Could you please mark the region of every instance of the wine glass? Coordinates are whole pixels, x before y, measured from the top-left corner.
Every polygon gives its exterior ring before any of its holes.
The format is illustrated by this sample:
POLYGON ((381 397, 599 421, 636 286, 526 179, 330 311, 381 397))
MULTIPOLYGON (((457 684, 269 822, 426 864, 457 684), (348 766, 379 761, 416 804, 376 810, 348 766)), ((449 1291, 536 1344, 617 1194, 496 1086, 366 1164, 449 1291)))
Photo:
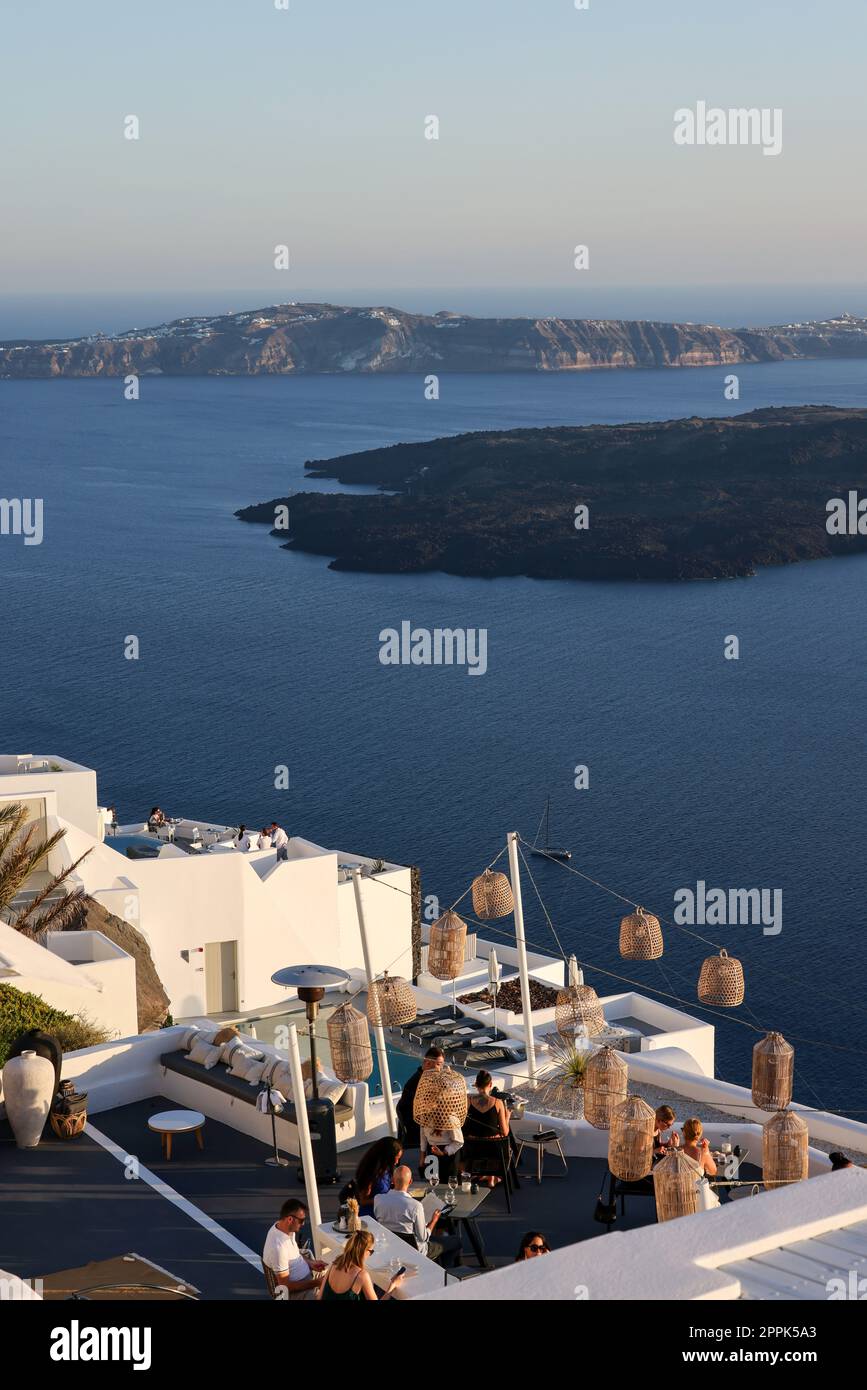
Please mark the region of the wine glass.
POLYGON ((449 1197, 450 1205, 454 1205, 456 1201, 456 1197, 458 1185, 458 1178, 456 1173, 453 1169, 448 1178, 449 1197))

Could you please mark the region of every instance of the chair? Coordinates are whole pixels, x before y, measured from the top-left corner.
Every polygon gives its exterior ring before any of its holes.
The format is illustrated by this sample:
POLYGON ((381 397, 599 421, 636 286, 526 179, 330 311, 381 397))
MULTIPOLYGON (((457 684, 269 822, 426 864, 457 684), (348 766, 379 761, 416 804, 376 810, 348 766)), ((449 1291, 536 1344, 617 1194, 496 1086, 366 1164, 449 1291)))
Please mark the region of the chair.
POLYGON ((469 1171, 474 1176, 489 1176, 500 1177, 508 1211, 511 1215, 512 1169, 511 1156, 508 1137, 490 1139, 466 1140, 462 1152, 461 1162, 465 1171, 469 1171))
POLYGON ((266 1285, 269 1295, 273 1300, 277 1300, 279 1287, 275 1272, 269 1267, 263 1263, 262 1267, 266 1285))

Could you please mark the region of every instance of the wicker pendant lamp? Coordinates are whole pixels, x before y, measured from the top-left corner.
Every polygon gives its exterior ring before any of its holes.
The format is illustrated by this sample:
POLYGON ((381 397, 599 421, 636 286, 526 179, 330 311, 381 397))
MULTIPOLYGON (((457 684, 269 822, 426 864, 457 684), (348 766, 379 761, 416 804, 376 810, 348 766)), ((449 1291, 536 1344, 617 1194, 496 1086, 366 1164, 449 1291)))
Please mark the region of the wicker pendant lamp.
POLYGON ((468 1104, 466 1084, 463 1077, 451 1068, 445 1067, 441 1070, 431 1069, 423 1072, 418 1084, 413 1104, 413 1118, 417 1124, 433 1130, 460 1128, 467 1118, 468 1104))
POLYGON ((656 1123, 654 1110, 637 1095, 633 1095, 613 1110, 609 1138, 609 1169, 614 1176, 624 1181, 637 1181, 649 1174, 652 1168, 653 1140, 656 1123))
POLYGON ((655 960, 663 955, 663 939, 660 923, 657 917, 646 912, 643 907, 638 906, 634 912, 623 917, 620 926, 619 950, 622 957, 629 960, 655 960))
POLYGON ((504 873, 485 869, 482 874, 475 878, 472 884, 472 897, 475 916, 483 920, 490 920, 507 915, 514 910, 514 900, 509 879, 504 873))
POLYGON ((804 1180, 808 1177, 808 1126, 797 1113, 782 1108, 764 1124, 762 1137, 763 1183, 772 1190, 780 1186, 804 1180))
POLYGON ((568 963, 568 985, 557 992, 555 1004, 555 1027, 562 1037, 569 1039, 574 1038, 580 1029, 585 1029, 588 1037, 592 1037, 601 1032, 605 1025, 603 1010, 595 989, 584 983, 583 974, 573 954, 568 963))
POLYGON ((698 998, 703 1003, 717 1007, 736 1007, 743 1002, 745 990, 743 967, 739 960, 730 956, 723 948, 717 956, 707 958, 702 964, 698 986, 698 998))
POLYGON ((779 1032, 770 1032, 753 1047, 752 1076, 752 1102, 760 1108, 771 1111, 785 1110, 792 1098, 793 1085, 794 1049, 779 1032))
POLYGON ((326 1023, 334 1073, 340 1080, 354 1083, 366 1080, 373 1072, 373 1059, 367 1018, 347 1001, 336 1009, 326 1023))
POLYGON ((466 923, 450 908, 431 926, 427 968, 429 974, 440 980, 454 980, 460 974, 464 964, 467 929, 466 923))
POLYGON ((621 1055, 609 1046, 603 1046, 588 1060, 584 1080, 584 1117, 594 1128, 609 1130, 613 1111, 626 1101, 628 1086, 628 1067, 621 1055))
POLYGON ((367 1016, 371 1026, 393 1027, 412 1022, 417 1016, 417 1007, 414 993, 409 983, 401 977, 390 976, 386 970, 381 979, 373 981, 368 989, 367 1004, 367 1016))
POLYGON ((653 1181, 658 1223, 695 1213, 699 1208, 699 1196, 695 1166, 679 1148, 674 1148, 653 1168, 653 1181))

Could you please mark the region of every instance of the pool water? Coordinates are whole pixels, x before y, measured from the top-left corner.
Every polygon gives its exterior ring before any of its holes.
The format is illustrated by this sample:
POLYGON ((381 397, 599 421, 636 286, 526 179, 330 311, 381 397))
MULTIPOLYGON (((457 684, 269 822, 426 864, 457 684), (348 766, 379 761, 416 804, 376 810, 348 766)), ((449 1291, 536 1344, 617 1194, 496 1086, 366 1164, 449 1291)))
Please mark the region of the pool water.
POLYGON ((127 854, 128 849, 132 847, 138 850, 149 849, 155 858, 163 844, 156 836, 146 833, 139 833, 128 835, 106 836, 105 843, 111 848, 122 854, 127 854))
MULTIPOLYGON (((306 1038, 306 1018, 304 1009, 277 1014, 251 1017, 238 1023, 240 1030, 259 1041, 282 1048, 286 1047, 285 1029, 292 1024, 298 1025, 302 1062, 309 1056, 309 1047, 306 1038)), ((414 1052, 402 1050, 395 1039, 386 1032, 386 1048, 393 1090, 400 1090, 420 1064, 420 1056, 414 1052)), ((331 1055, 327 1031, 327 1021, 337 1004, 323 1004, 320 1010, 316 1033, 317 1054, 325 1067, 331 1068, 331 1055)), ((382 1095, 382 1082, 374 1040, 371 1035, 374 1068, 367 1082, 371 1096, 382 1095)), ((363 998, 355 1000, 356 1007, 363 1010, 366 1003, 363 998)))

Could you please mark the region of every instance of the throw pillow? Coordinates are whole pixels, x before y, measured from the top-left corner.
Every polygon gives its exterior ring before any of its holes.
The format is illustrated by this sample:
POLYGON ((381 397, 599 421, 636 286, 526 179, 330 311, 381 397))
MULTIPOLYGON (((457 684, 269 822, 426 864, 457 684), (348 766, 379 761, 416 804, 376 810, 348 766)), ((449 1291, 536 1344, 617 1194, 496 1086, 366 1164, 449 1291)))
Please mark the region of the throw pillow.
POLYGON ((190 1061, 201 1065, 206 1069, 212 1069, 220 1059, 220 1049, 209 1044, 202 1040, 197 1040, 193 1045, 188 1054, 190 1061))

